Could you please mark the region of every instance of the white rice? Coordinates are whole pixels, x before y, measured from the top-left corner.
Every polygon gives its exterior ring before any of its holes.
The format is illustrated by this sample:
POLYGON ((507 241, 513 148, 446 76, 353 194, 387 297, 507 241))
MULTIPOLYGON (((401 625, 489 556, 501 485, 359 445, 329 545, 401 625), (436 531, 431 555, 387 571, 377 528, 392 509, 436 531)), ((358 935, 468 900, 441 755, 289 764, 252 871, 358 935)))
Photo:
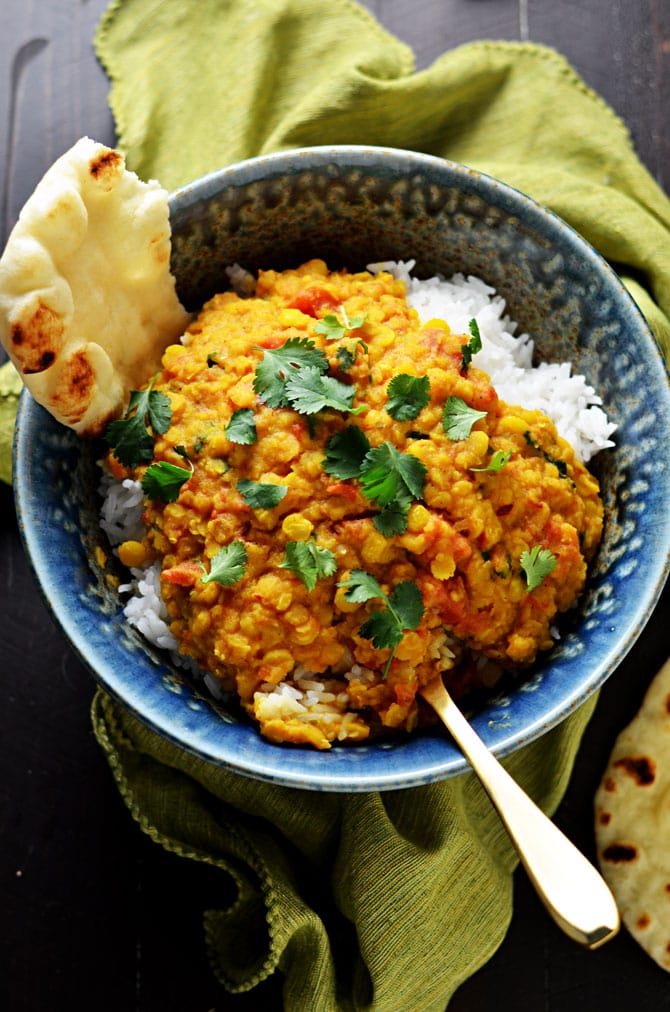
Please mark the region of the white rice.
MULTIPOLYGON (((168 626, 169 617, 160 592, 160 561, 144 567, 130 569, 131 580, 119 586, 119 594, 130 594, 124 609, 125 617, 149 642, 178 656, 178 645, 168 626)), ((102 498, 100 523, 113 549, 126 540, 141 540, 146 530, 142 517, 144 509, 144 497, 140 482, 132 479, 124 479, 121 483, 104 469, 98 490, 102 498)))
POLYGON ((406 283, 408 304, 417 310, 423 323, 433 318, 445 319, 453 332, 467 334, 470 320, 476 319, 482 339, 482 350, 472 357, 473 364, 489 374, 500 399, 510 404, 540 410, 553 420, 560 435, 571 444, 578 459, 585 463, 599 450, 614 445, 610 437, 615 428, 602 409, 602 400, 581 374, 572 374, 571 363, 542 363, 532 367, 534 344, 527 334, 516 335, 517 324, 505 314, 505 300, 479 278, 457 274, 447 281, 436 276, 427 280, 417 280, 410 275, 416 261, 369 264, 370 271, 387 270, 406 283))
MULTIPOLYGON (((433 318, 445 319, 453 332, 467 334, 470 320, 476 319, 482 339, 482 350, 472 357, 475 365, 489 374, 500 398, 508 403, 541 410, 553 420, 560 434, 571 444, 580 460, 586 463, 598 450, 614 445, 610 437, 615 428, 601 408, 602 401, 581 375, 573 375, 570 363, 532 365, 533 342, 527 334, 516 334, 517 324, 508 317, 504 300, 479 278, 458 274, 447 280, 437 277, 420 281, 411 276, 415 261, 369 264, 370 271, 388 270, 406 283, 408 303, 416 309, 423 323, 433 318)), ((331 720, 338 721, 338 738, 346 739, 348 724, 357 718, 348 712, 348 697, 339 684, 298 668, 290 679, 255 694, 257 711, 271 709, 275 716, 297 716, 304 721, 331 720)), ((167 610, 160 594, 160 562, 141 569, 131 569, 130 580, 119 588, 120 593, 129 595, 123 612, 127 619, 151 644, 169 651, 175 663, 192 668, 190 660, 179 655, 177 643, 169 629, 167 610)), ((128 539, 141 540, 145 530, 142 520, 143 495, 140 483, 129 479, 119 482, 105 472, 99 488, 103 501, 100 523, 113 547, 128 539)), ((251 276, 236 265, 228 270, 229 281, 241 294, 248 295, 251 276)), ((344 677, 367 681, 374 674, 355 665, 344 677)), ((447 668, 453 655, 445 639, 442 660, 447 668)), ((215 678, 205 673, 204 682, 216 696, 215 678)))

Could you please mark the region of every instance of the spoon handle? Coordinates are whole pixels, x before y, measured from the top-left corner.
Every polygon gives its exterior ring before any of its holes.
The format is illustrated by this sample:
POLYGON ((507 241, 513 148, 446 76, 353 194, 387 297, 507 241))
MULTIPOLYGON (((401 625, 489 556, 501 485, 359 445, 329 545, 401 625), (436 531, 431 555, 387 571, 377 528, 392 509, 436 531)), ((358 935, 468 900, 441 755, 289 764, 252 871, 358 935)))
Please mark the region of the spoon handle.
POLYGON ((588 948, 595 949, 613 937, 619 929, 620 921, 616 904, 609 888, 596 869, 517 784, 487 748, 447 692, 439 678, 419 691, 436 711, 472 766, 498 813, 538 894, 551 916, 567 935, 588 948))

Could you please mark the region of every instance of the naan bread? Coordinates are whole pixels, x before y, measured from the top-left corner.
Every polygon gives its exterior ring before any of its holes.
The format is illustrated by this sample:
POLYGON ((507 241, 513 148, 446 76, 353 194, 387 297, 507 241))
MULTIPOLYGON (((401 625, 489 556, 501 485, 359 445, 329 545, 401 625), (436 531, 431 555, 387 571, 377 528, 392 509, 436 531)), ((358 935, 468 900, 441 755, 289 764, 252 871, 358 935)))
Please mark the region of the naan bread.
POLYGON ((166 191, 155 181, 145 183, 126 168, 121 153, 83 137, 48 170, 21 212, 0 261, 0 340, 33 396, 59 420, 83 436, 95 436, 125 408, 130 390, 143 385, 159 367, 162 350, 182 334, 190 318, 178 300, 170 268, 170 232, 166 191))
POLYGON ((665 970, 670 970, 670 659, 652 681, 638 714, 617 739, 602 781, 595 798, 595 828, 599 865, 615 896, 624 924, 647 953, 665 970))

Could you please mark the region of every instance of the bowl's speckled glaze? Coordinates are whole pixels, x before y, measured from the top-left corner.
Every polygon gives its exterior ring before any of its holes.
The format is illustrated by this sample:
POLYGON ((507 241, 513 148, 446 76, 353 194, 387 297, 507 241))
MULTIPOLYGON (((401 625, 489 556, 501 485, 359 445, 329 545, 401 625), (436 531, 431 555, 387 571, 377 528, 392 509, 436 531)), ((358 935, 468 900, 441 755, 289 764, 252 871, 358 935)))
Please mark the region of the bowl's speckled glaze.
MULTIPOLYGON (((644 319, 608 264, 564 222, 516 190, 465 167, 412 152, 360 147, 329 147, 289 152, 253 159, 209 175, 170 195, 174 270, 182 300, 192 310, 225 285, 224 267, 234 262, 250 269, 294 266, 315 255, 333 267, 361 268, 371 261, 415 258, 419 276, 460 272, 481 276, 506 299, 509 313, 535 340, 538 359, 569 360, 600 393, 610 418, 617 423, 616 448, 597 457, 594 468, 602 484, 607 517, 604 538, 580 604, 564 624, 561 642, 517 687, 493 699, 472 717, 474 728, 500 758, 554 727, 592 694, 613 671, 640 634, 667 578, 670 555, 670 471, 667 448, 670 431, 670 391, 664 362, 644 319)), ((47 602, 71 643, 104 687, 158 733, 209 761, 270 782, 315 790, 364 791, 416 786, 464 772, 468 765, 446 735, 438 730, 390 743, 335 748, 325 753, 267 743, 237 711, 213 704, 124 622, 121 602, 107 578, 116 565, 98 525, 96 457, 101 448, 79 441, 24 394, 21 400, 15 442, 15 481, 17 508, 27 552, 47 602), (110 558, 106 572, 101 568, 95 549, 100 546, 110 558)))

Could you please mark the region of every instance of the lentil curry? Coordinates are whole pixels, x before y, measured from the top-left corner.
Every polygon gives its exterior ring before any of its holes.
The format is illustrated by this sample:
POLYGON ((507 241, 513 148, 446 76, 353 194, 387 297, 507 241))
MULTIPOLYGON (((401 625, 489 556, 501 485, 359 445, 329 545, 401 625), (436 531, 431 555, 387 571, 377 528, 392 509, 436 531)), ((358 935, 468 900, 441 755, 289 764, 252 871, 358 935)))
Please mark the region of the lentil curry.
POLYGON ((416 691, 440 670, 457 698, 474 686, 492 684, 503 670, 522 668, 551 646, 556 615, 574 605, 601 534, 603 514, 597 483, 543 413, 500 402, 488 376, 469 362, 477 334, 454 335, 442 319, 422 323, 406 302, 404 284, 388 274, 333 272, 315 259, 294 270, 260 272, 252 298, 225 291, 208 302, 181 342, 167 348, 151 390, 165 395, 172 415, 153 431, 153 463, 128 467, 117 448, 107 461, 116 476, 141 478, 146 496, 146 537, 120 545, 120 560, 131 567, 160 559, 162 593, 180 649, 238 697, 268 739, 328 748, 333 741, 358 741, 384 731, 411 731, 426 717, 416 691), (149 479, 160 472, 178 476, 176 487, 164 492, 149 479))

